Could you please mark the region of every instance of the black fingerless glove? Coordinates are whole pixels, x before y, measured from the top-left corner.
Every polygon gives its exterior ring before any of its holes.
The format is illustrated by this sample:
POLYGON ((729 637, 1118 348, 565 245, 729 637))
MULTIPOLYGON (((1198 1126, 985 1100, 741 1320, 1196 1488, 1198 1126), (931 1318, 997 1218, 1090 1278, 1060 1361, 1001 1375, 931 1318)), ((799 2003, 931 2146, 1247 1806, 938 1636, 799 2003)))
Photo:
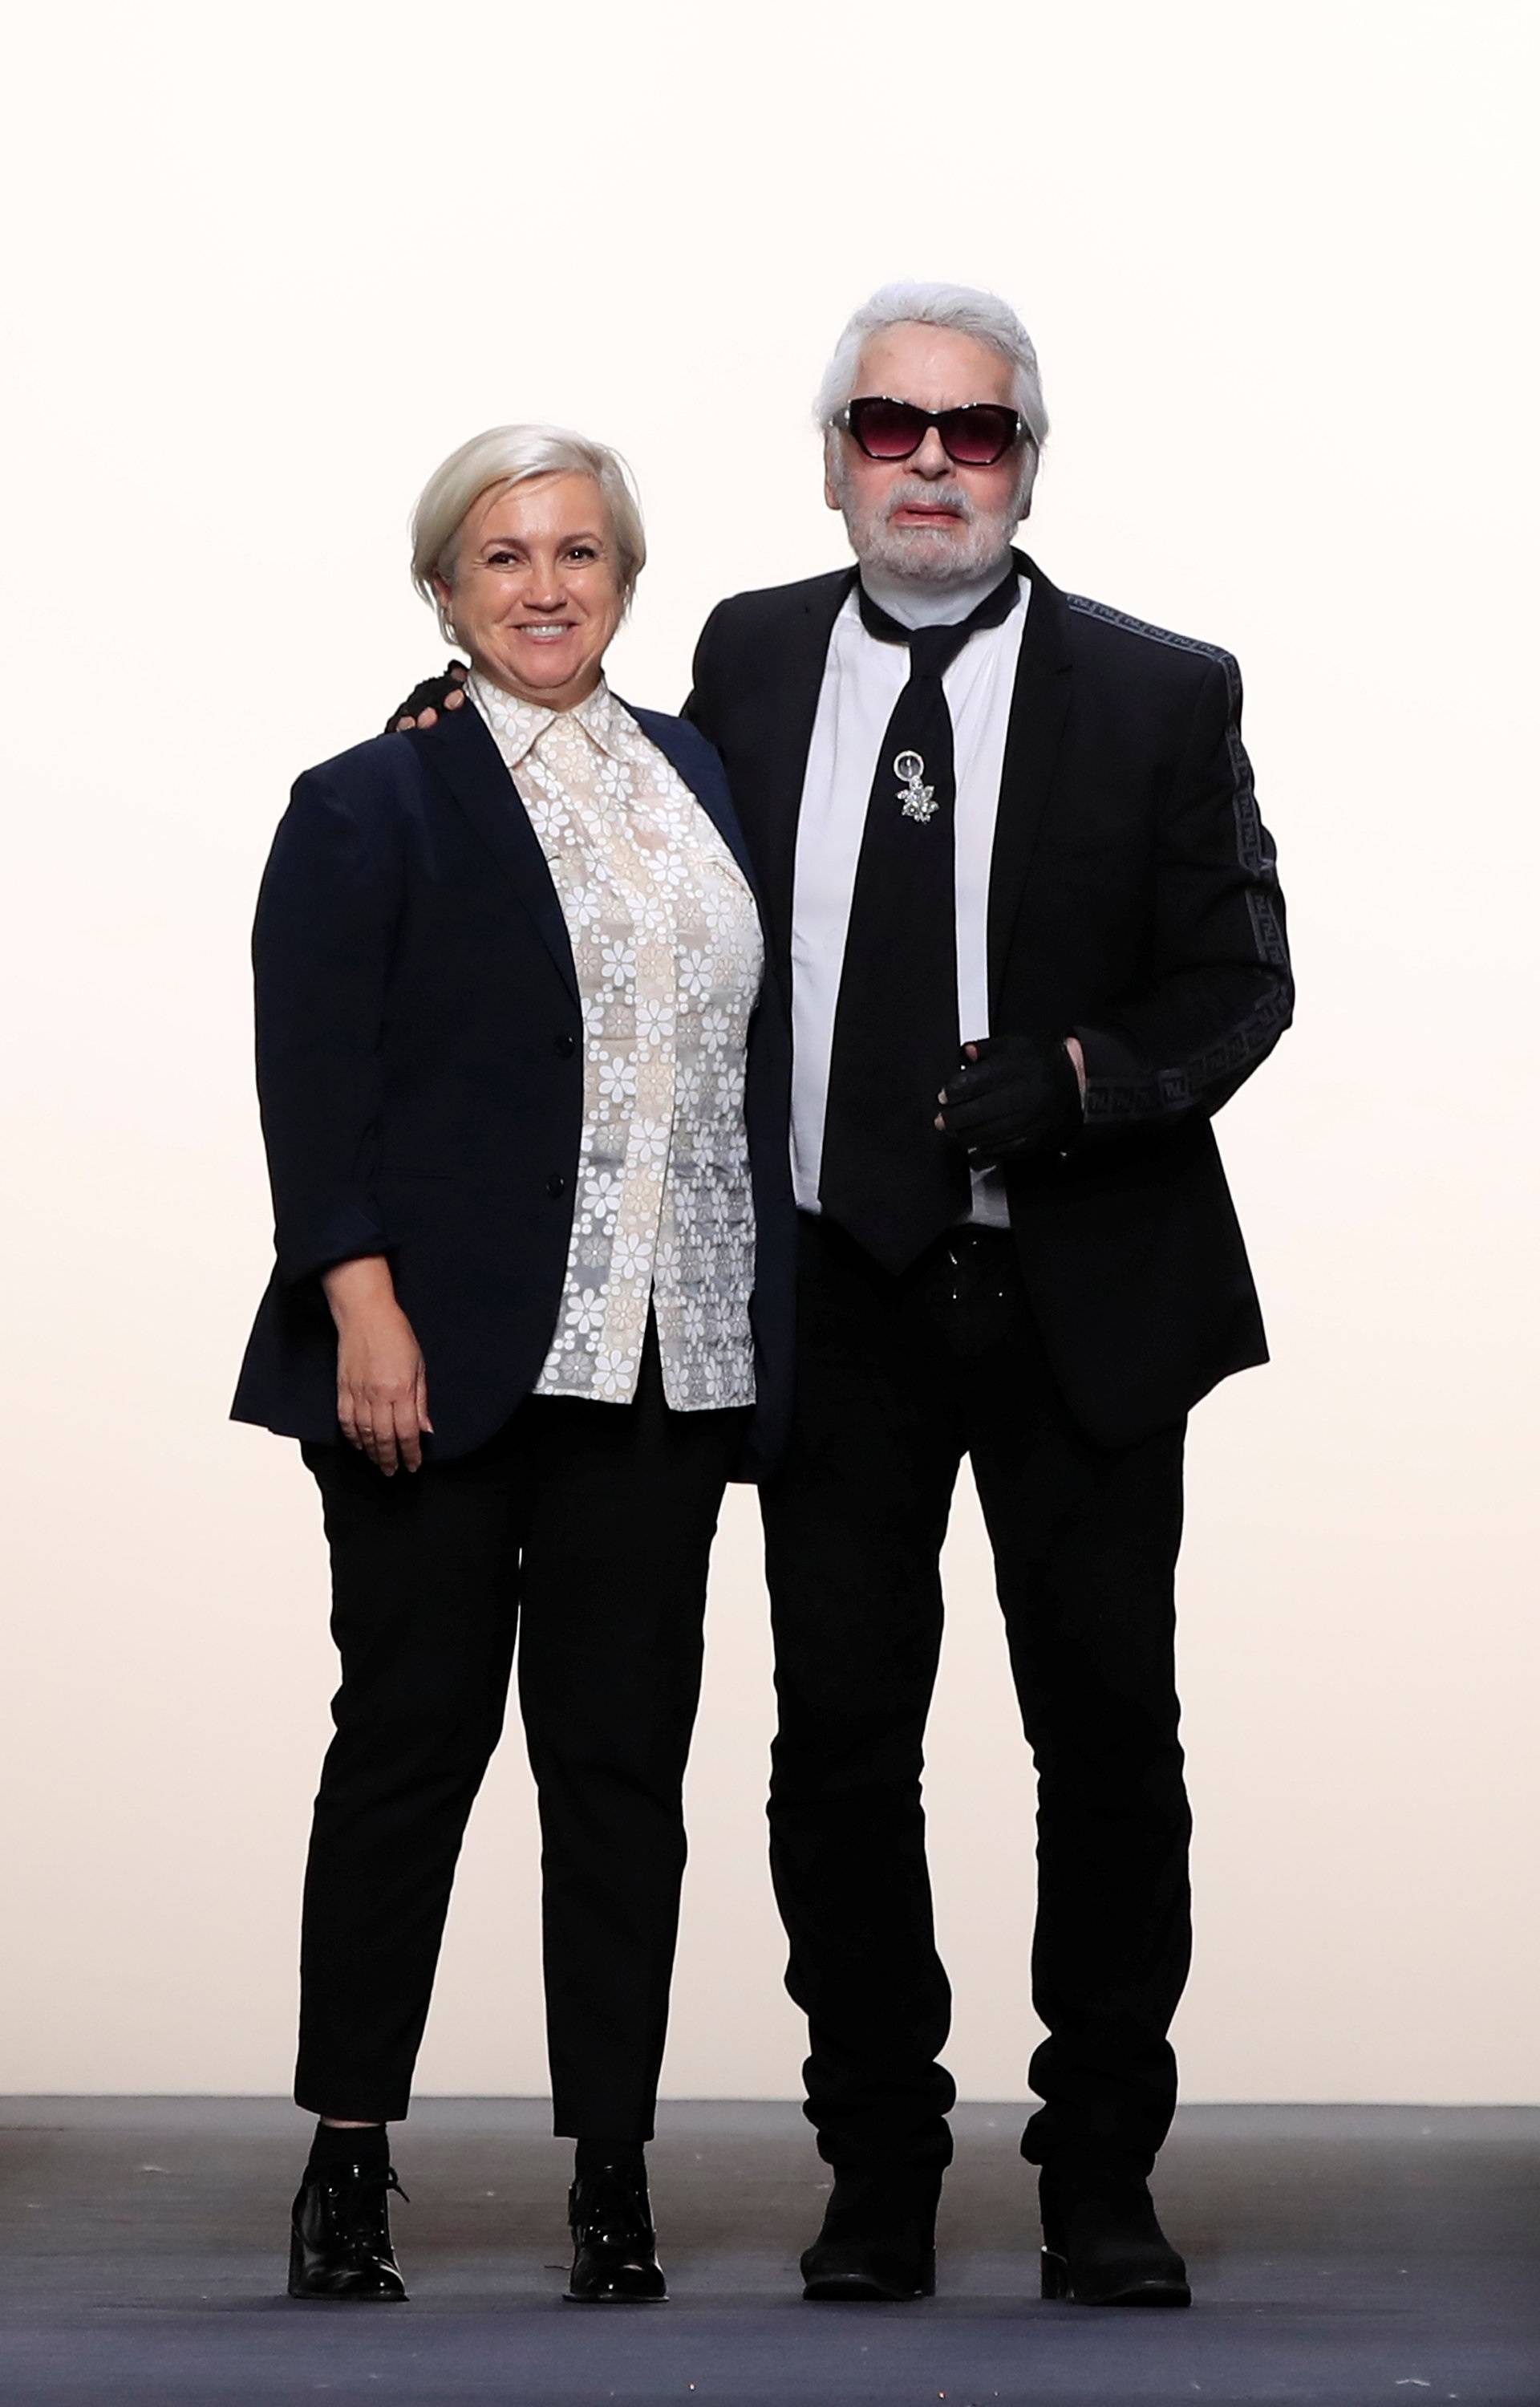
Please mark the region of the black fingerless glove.
POLYGON ((1064 1044, 1022 1036, 980 1041, 978 1061, 964 1061, 948 1080, 941 1113, 943 1126, 981 1165, 1039 1157, 1068 1149, 1083 1126, 1083 1107, 1074 1061, 1064 1044))
POLYGON ((397 705, 388 719, 383 733, 394 732, 401 717, 409 716, 414 718, 426 709, 442 710, 446 698, 451 692, 463 688, 467 673, 459 663, 454 663, 450 671, 421 682, 414 688, 404 701, 397 705))

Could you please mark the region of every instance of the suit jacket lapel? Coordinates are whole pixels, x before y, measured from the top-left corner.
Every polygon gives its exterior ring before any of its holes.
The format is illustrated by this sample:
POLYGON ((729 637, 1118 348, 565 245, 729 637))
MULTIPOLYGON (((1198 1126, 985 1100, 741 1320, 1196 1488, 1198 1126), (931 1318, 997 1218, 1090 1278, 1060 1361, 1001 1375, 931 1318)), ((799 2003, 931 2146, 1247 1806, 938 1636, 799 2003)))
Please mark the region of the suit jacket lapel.
POLYGON ((505 872, 518 899, 548 947, 575 1001, 580 998, 566 922, 537 835, 491 734, 469 699, 459 711, 442 713, 436 729, 410 735, 418 756, 476 829, 505 872))
POLYGON ((855 582, 854 566, 803 597, 779 645, 772 719, 765 731, 755 795, 739 797, 745 818, 749 819, 769 933, 786 991, 790 992, 793 892, 798 821, 807 764, 834 623, 855 582))
POLYGON ((1065 604, 1061 593, 1024 554, 1014 553, 1018 568, 1031 578, 1031 592, 1010 708, 991 867, 988 906, 988 977, 992 1012, 997 1007, 1005 961, 1023 898, 1032 854, 1052 790, 1071 690, 1065 604))

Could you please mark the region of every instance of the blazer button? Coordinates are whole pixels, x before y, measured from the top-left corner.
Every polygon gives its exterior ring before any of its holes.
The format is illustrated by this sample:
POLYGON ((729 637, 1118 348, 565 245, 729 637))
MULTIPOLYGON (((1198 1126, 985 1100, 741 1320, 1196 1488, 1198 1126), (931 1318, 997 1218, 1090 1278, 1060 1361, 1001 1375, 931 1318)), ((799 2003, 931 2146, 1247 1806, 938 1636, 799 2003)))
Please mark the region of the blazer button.
POLYGON ((555 1047, 556 1054, 562 1059, 571 1058, 575 1050, 575 1038, 570 1033, 563 1033, 557 1037, 555 1047))
POLYGON ((554 1174, 546 1180, 546 1191, 548 1196, 554 1199, 559 1198, 566 1190, 568 1181, 565 1176, 559 1174, 554 1174))

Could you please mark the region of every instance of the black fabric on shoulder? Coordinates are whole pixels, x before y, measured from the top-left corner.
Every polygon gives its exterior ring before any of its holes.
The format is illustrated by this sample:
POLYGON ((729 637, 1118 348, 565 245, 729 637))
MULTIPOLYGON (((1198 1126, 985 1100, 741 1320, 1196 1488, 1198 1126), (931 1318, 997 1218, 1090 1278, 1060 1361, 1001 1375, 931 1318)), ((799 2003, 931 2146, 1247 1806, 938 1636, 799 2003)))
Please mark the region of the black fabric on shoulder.
POLYGON ((393 733, 401 717, 407 716, 415 718, 427 709, 441 710, 448 695, 465 684, 464 673, 457 664, 455 669, 419 682, 403 702, 397 705, 388 718, 383 732, 393 733))

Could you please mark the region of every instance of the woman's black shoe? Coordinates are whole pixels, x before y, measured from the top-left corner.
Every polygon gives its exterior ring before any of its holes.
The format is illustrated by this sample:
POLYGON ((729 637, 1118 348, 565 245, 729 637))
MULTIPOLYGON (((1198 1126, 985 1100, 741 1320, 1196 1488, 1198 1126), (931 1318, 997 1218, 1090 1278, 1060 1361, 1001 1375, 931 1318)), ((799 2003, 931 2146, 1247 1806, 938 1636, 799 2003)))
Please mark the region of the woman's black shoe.
POLYGON ((666 2280, 656 2256, 656 2241, 645 2177, 614 2165, 605 2165, 573 2181, 569 2197, 569 2218, 575 2252, 566 2299, 575 2303, 656 2303, 668 2300, 666 2280))
POLYGON ((819 2235, 800 2259, 805 2299, 815 2301, 900 2302, 934 2294, 936 2269, 935 2229, 940 2185, 939 2172, 899 2171, 887 2172, 837 2173, 819 2235))
POLYGON ((392 2249, 387 2196, 391 2189, 405 2198, 393 2168, 377 2169, 346 2162, 319 2170, 309 2168, 293 2202, 288 2293, 291 2298, 370 2303, 405 2302, 408 2295, 392 2249))
POLYGON ((1162 2232, 1146 2181, 1135 2174, 1055 2172, 1045 2166, 1038 2180, 1044 2239, 1041 2259, 1041 2297, 1099 2306, 1188 2307, 1192 2301, 1184 2262, 1162 2232))

